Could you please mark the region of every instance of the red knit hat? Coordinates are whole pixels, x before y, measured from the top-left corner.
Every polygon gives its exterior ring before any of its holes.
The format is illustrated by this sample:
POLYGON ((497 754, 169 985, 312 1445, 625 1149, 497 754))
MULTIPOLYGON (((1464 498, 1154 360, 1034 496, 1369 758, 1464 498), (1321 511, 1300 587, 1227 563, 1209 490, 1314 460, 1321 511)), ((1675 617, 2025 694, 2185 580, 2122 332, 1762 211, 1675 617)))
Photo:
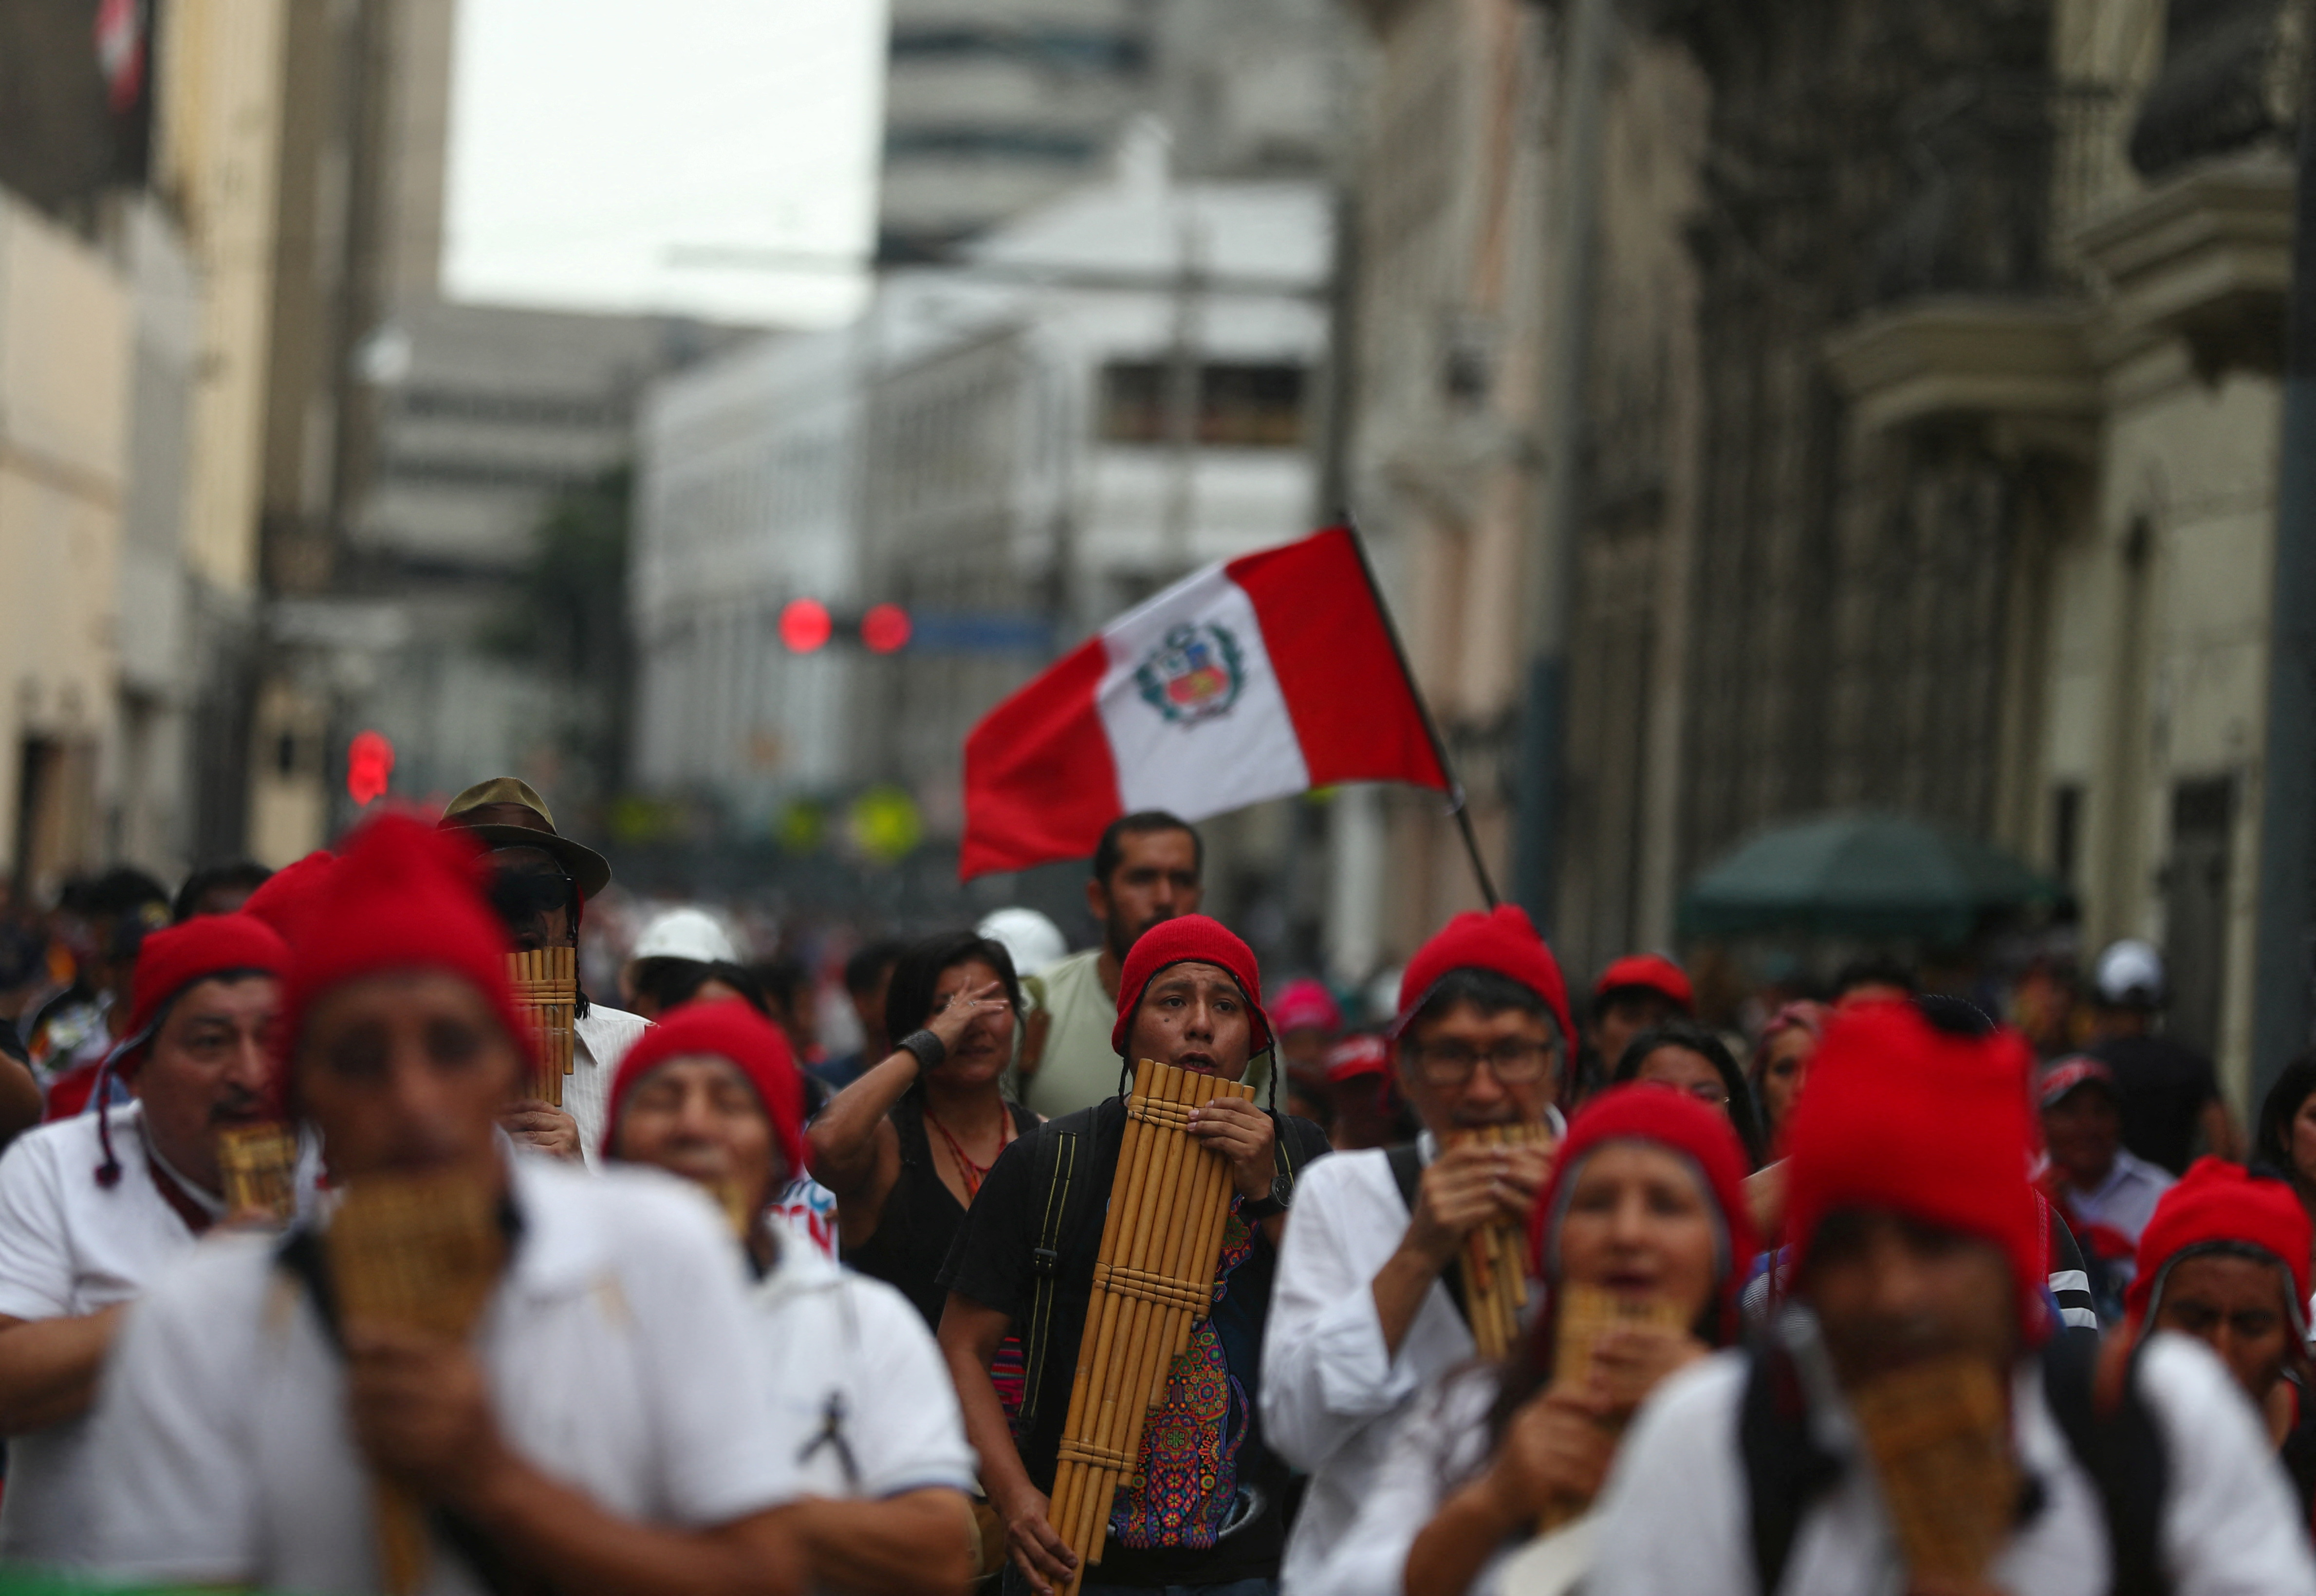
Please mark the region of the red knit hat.
POLYGON ((2125 1296, 2126 1317, 2135 1325, 2144 1325, 2172 1264, 2192 1251, 2216 1243, 2248 1244, 2271 1255, 2289 1273, 2288 1313, 2295 1326, 2303 1323, 2311 1286, 2312 1224, 2309 1216, 2287 1182, 2249 1175, 2244 1168, 2212 1156, 2199 1158, 2160 1200, 2138 1241, 2136 1274, 2125 1296))
POLYGON ((1456 915, 1414 955, 1403 974, 1394 1035, 1403 1029, 1445 976, 1459 969, 1483 969, 1501 974, 1537 995, 1545 1002, 1560 1029, 1563 1046, 1572 1049, 1578 1040, 1569 1007, 1564 980, 1557 962, 1523 909, 1506 903, 1489 912, 1469 911, 1456 915))
POLYGON ((164 1013, 172 1000, 198 981, 226 974, 259 974, 280 979, 290 964, 290 952, 280 935, 262 920, 239 913, 201 917, 149 934, 140 946, 132 980, 128 1029, 106 1060, 112 1074, 130 1079, 143 1060, 164 1013))
POLYGON ((1976 1037, 1939 1030, 1911 1003, 1867 1004, 1836 1015, 1812 1061, 1809 1086, 1794 1110, 1788 1134, 1787 1237, 1795 1248, 1794 1277, 1804 1279, 1809 1249, 1824 1219, 1845 1207, 1881 1208, 1979 1238, 2000 1247, 2010 1261, 2018 1319, 2030 1344, 2047 1334, 2045 1232, 2026 1170, 2032 1123, 2026 1084, 2032 1057, 2023 1040, 2009 1030, 1976 1037))
POLYGON ((1671 960, 1657 953, 1631 954, 1614 961, 1602 973, 1595 986, 1594 996, 1597 1001, 1619 989, 1639 989, 1653 991, 1664 997, 1686 1015, 1695 1015, 1694 986, 1682 968, 1671 960))
POLYGON ((1274 1044, 1269 1023, 1263 1008, 1258 964, 1249 945, 1218 922, 1203 915, 1184 915, 1162 921, 1145 933, 1134 944, 1124 962, 1112 1040, 1113 1050, 1122 1058, 1126 1054, 1131 1021, 1151 980, 1165 969, 1182 962, 1206 962, 1223 968, 1234 977, 1249 1003, 1253 1033, 1250 1053, 1258 1055, 1274 1044))
POLYGON ((1748 1160, 1726 1113, 1682 1092, 1653 1083, 1629 1083, 1603 1091, 1577 1112, 1555 1156, 1553 1175, 1530 1214, 1528 1246, 1531 1267, 1548 1285, 1558 1279, 1557 1231, 1575 1177, 1590 1152, 1609 1142, 1637 1141, 1657 1145, 1686 1157, 1699 1171, 1728 1244, 1716 1282, 1721 1345, 1734 1342, 1740 1326, 1739 1293, 1759 1248, 1743 1189, 1748 1160))
POLYGON ((685 1005, 646 1032, 622 1058, 610 1085, 600 1154, 611 1158, 622 1109, 632 1090, 654 1069, 681 1056, 706 1054, 727 1060, 749 1079, 771 1123, 775 1139, 791 1178, 805 1173, 803 1137, 804 1108, 802 1086, 786 1035, 744 1000, 735 998, 685 1005))
POLYGON ((290 963, 290 951, 271 927, 241 912, 227 915, 201 917, 149 934, 140 946, 131 984, 129 1029, 88 1082, 83 1103, 94 1103, 102 1157, 94 1175, 100 1186, 117 1185, 122 1169, 111 1144, 107 1101, 110 1077, 133 1078, 171 1002, 196 982, 219 976, 257 973, 280 980, 290 963))
POLYGON ((336 861, 327 850, 316 850, 276 872, 259 886, 244 903, 240 912, 266 922, 290 945, 296 944, 316 907, 322 888, 336 861))
POLYGON ((439 831, 405 815, 387 813, 366 824, 320 878, 301 928, 294 935, 281 1033, 282 1060, 293 1060, 311 1005, 322 993, 357 978, 394 971, 435 969, 464 978, 482 995, 527 1059, 532 1052, 530 1032, 513 1001, 505 964, 510 943, 479 888, 475 843, 456 831, 439 831))

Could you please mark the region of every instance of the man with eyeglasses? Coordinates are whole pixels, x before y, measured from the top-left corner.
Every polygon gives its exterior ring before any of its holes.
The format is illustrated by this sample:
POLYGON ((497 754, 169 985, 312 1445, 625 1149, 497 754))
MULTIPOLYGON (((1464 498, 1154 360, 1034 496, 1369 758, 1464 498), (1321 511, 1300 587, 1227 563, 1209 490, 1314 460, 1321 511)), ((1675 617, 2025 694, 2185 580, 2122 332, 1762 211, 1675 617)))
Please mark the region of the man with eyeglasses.
POLYGON ((1522 910, 1510 906, 1455 917, 1407 965, 1394 1033, 1399 1088, 1423 1126, 1413 1145, 1340 1153, 1308 1170, 1283 1242, 1264 1351, 1260 1410, 1274 1448, 1312 1476, 1280 1569, 1282 1596, 1335 1589, 1326 1558, 1342 1545, 1406 1415, 1440 1376, 1476 1356, 1452 1264, 1473 1230, 1496 1221, 1524 1224, 1551 1167, 1547 1151, 1460 1146, 1457 1133, 1496 1126, 1549 1126, 1555 1143, 1563 1126, 1555 1102, 1574 1036, 1560 967, 1522 910))
MULTIPOLYGON (((488 895, 516 951, 576 945, 585 903, 610 884, 612 869, 601 854, 558 832, 544 800, 526 782, 503 776, 472 785, 453 798, 443 812, 442 828, 465 828, 481 843, 493 873, 488 895)), ((591 1001, 582 989, 575 1009, 573 1074, 565 1082, 561 1108, 532 1096, 513 1101, 500 1115, 500 1124, 517 1143, 565 1160, 593 1163, 602 1139, 608 1086, 621 1059, 648 1026, 642 1017, 591 1001)))

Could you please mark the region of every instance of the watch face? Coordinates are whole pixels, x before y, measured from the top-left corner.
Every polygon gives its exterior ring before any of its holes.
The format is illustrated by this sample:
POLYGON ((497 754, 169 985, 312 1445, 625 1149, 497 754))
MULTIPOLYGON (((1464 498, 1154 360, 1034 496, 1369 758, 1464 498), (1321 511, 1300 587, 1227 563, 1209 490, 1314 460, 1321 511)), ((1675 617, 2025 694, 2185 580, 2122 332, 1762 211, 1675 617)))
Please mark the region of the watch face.
POLYGON ((1269 1190, 1269 1200, 1279 1208, 1284 1209, 1291 1205, 1295 1185, 1290 1175, 1281 1174, 1275 1176, 1269 1190))

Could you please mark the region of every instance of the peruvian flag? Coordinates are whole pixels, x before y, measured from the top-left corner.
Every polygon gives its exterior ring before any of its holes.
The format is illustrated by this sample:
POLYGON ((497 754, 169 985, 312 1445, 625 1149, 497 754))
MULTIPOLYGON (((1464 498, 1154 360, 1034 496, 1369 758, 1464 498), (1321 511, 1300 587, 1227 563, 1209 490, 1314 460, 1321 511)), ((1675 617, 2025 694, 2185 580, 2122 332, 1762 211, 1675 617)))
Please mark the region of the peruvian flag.
POLYGON ((1341 528, 1201 570, 1127 613, 993 710, 966 738, 964 765, 966 825, 959 867, 962 878, 1091 855, 1108 823, 1126 813, 1161 808, 1194 821, 1249 804, 1347 781, 1393 781, 1451 792, 1444 760, 1353 532, 1341 528))

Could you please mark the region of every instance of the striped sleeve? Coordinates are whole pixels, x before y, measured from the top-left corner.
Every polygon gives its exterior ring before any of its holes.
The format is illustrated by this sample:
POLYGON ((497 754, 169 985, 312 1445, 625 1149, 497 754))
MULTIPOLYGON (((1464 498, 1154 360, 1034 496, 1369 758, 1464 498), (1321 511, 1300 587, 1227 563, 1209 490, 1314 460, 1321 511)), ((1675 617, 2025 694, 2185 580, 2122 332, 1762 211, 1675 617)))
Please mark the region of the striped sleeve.
POLYGON ((2055 1205, 2046 1205, 2050 1228, 2048 1285, 2062 1326, 2096 1335, 2100 1326, 2089 1280, 2079 1246, 2055 1205))

